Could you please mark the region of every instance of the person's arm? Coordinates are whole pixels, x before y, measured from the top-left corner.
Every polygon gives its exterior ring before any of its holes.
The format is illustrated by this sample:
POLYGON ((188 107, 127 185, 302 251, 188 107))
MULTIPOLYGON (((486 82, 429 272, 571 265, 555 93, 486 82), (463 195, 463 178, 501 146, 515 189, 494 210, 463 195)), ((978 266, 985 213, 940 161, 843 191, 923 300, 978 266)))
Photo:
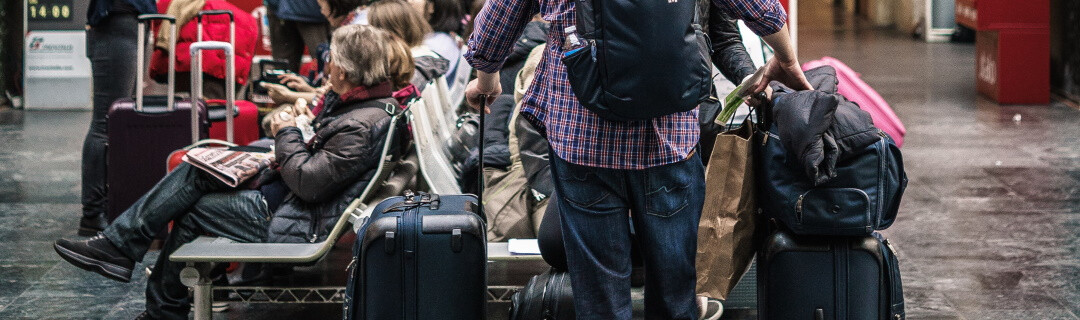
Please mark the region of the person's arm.
POLYGON ((712 61, 724 77, 734 84, 739 85, 747 77, 755 72, 756 67, 742 42, 742 38, 735 20, 731 19, 729 15, 715 4, 711 4, 708 23, 708 33, 712 46, 712 61))
POLYGON ((369 127, 354 122, 342 131, 329 138, 321 149, 314 151, 308 151, 299 128, 292 126, 281 128, 275 136, 275 147, 276 159, 280 165, 279 173, 291 192, 306 202, 315 203, 325 201, 336 195, 357 177, 358 173, 371 169, 375 164, 376 157, 369 127))
POLYGON ((764 75, 755 88, 756 92, 764 91, 770 81, 778 81, 793 89, 800 90, 812 89, 801 70, 790 39, 789 31, 786 25, 787 15, 778 0, 712 0, 719 6, 735 17, 742 19, 753 32, 761 37, 774 51, 774 57, 766 63, 764 75))
POLYGON ((538 4, 535 0, 488 0, 476 18, 474 29, 468 43, 469 50, 465 54, 465 58, 477 71, 477 79, 470 82, 466 90, 466 97, 469 104, 478 109, 482 102, 479 97, 486 96, 488 105, 501 93, 498 70, 502 67, 514 44, 522 34, 525 27, 533 15, 539 11, 538 4))

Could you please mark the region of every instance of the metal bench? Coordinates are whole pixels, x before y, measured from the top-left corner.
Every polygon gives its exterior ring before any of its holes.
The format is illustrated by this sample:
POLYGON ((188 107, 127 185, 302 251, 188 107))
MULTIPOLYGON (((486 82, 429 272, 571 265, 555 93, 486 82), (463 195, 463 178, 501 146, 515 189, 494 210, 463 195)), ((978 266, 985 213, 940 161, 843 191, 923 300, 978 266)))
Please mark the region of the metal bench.
POLYGON ((458 183, 457 177, 451 165, 450 158, 446 153, 445 145, 450 133, 449 125, 442 113, 442 106, 437 102, 438 98, 427 98, 437 96, 437 86, 429 85, 422 95, 423 98, 412 103, 406 113, 412 125, 414 141, 416 145, 422 181, 429 191, 438 194, 461 194, 461 188, 458 183))
MULTIPOLYGON (((448 106, 452 108, 450 112, 454 112, 461 105, 465 98, 465 90, 472 74, 473 68, 462 55, 457 61, 451 63, 457 64, 455 76, 453 79, 447 79, 438 85, 443 87, 442 92, 446 93, 443 99, 448 102, 448 106), (448 82, 452 82, 452 91, 448 84, 448 82)), ((468 52, 468 47, 463 45, 460 52, 468 52)), ((512 94, 512 92, 508 92, 505 94, 512 94)))
MULTIPOLYGON (((369 210, 382 199, 373 195, 396 194, 402 190, 378 190, 387 187, 387 182, 394 179, 395 168, 404 155, 404 150, 400 150, 402 139, 406 139, 406 134, 397 129, 399 123, 405 120, 404 113, 396 110, 387 110, 394 113, 381 155, 381 160, 369 185, 364 189, 359 197, 351 202, 332 229, 326 240, 316 243, 239 243, 224 238, 202 237, 177 249, 170 257, 170 261, 187 263, 187 267, 181 272, 181 281, 193 290, 193 309, 195 320, 211 319, 212 287, 208 273, 215 263, 241 262, 256 263, 307 264, 316 262, 324 257, 348 228, 351 221, 370 214, 369 210)), ((327 293, 322 302, 340 302, 341 289, 337 287, 328 287, 323 290, 305 290, 307 295, 327 293)), ((288 288, 273 288, 277 290, 291 290, 288 288)))

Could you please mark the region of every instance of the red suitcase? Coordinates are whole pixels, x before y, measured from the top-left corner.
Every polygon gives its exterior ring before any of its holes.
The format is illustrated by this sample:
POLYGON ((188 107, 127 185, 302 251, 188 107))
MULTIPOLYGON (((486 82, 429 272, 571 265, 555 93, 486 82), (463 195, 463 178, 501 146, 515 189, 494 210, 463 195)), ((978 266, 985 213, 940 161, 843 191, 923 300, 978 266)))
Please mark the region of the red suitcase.
MULTIPOLYGON (((246 145, 260 138, 258 114, 258 107, 250 101, 237 101, 233 97, 235 108, 233 114, 235 121, 232 126, 234 131, 234 136, 230 137, 226 129, 225 100, 210 100, 206 101, 210 123, 209 134, 212 139, 226 140, 241 145, 246 145)), ((214 15, 228 15, 230 25, 230 44, 235 48, 236 44, 235 33, 235 18, 232 11, 225 10, 207 10, 198 12, 196 21, 198 25, 197 40, 201 42, 203 33, 202 26, 203 17, 214 15)), ((228 73, 226 82, 235 83, 235 73, 228 73)), ((193 54, 193 61, 196 56, 193 54)), ((233 66, 235 67, 235 57, 233 66)))
MULTIPOLYGON (((200 106, 193 107, 189 101, 175 101, 175 51, 170 49, 170 70, 168 76, 168 93, 166 97, 156 96, 144 97, 142 87, 144 72, 138 72, 135 99, 126 98, 118 100, 110 107, 107 117, 107 192, 108 200, 107 215, 111 222, 158 182, 167 173, 161 165, 170 153, 208 135, 205 110, 200 106), (194 126, 191 119, 196 119, 194 126)), ((138 48, 145 48, 145 25, 147 21, 158 20, 176 21, 172 16, 155 14, 139 15, 140 26, 138 30, 138 48)), ((145 66, 145 54, 141 49, 137 54, 137 63, 140 70, 145 66)), ((175 48, 176 30, 173 24, 171 46, 175 48)))

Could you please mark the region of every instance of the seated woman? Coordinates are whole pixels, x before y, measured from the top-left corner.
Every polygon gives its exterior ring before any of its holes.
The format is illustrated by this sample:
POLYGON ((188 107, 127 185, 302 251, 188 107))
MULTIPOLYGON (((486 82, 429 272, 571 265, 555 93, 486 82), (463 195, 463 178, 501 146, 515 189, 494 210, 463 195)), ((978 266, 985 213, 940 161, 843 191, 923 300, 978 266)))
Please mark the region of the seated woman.
MULTIPOLYGON (((334 28, 355 24, 368 25, 371 12, 375 6, 383 7, 379 11, 378 23, 371 23, 371 25, 389 31, 404 42, 406 53, 413 56, 408 60, 415 68, 412 79, 405 83, 395 83, 395 94, 403 104, 407 97, 418 96, 418 92, 424 88, 427 83, 445 74, 450 66, 449 62, 423 45, 424 35, 430 33, 430 28, 420 16, 406 10, 395 10, 403 3, 385 4, 377 4, 370 6, 361 6, 357 0, 319 0, 324 15, 334 28), (416 88, 407 88, 410 83, 416 88)), ((269 95, 276 104, 287 104, 302 98, 309 101, 316 100, 327 90, 323 87, 312 87, 306 79, 296 74, 286 74, 281 77, 281 84, 262 83, 263 87, 268 89, 269 95)), ((403 60, 395 54, 391 54, 392 63, 403 60)), ((264 127, 268 124, 264 122, 264 127)))
POLYGON ((424 44, 432 50, 450 61, 450 67, 447 73, 447 78, 452 79, 456 76, 456 68, 463 53, 460 48, 464 45, 461 35, 465 32, 466 9, 463 2, 459 0, 408 0, 415 11, 421 14, 433 31, 425 35, 424 44))
POLYGON ((367 8, 364 4, 368 1, 354 0, 318 0, 321 12, 330 24, 332 29, 347 25, 362 24, 367 25, 367 8))
POLYGON ((287 186, 289 194, 279 208, 269 208, 262 192, 255 188, 231 188, 193 165, 181 164, 122 214, 98 236, 86 240, 58 239, 53 247, 63 259, 76 266, 122 282, 130 281, 135 262, 142 260, 156 234, 171 222, 175 222, 148 280, 146 310, 139 318, 186 319, 190 308, 187 288, 180 283, 179 274, 185 264, 169 262, 169 257, 177 248, 201 235, 208 233, 240 242, 314 242, 323 240, 347 204, 361 192, 377 167, 383 142, 390 125, 390 117, 385 110, 387 104, 398 105, 391 97, 395 75, 386 57, 395 40, 384 31, 366 26, 346 26, 333 33, 328 77, 332 90, 326 94, 324 107, 312 117, 316 135, 310 143, 303 140, 295 123, 295 115, 286 117, 275 114, 271 127, 276 134, 276 164, 251 181, 266 181, 268 176, 275 176, 287 186))
POLYGON ((368 20, 371 25, 385 30, 396 35, 403 40, 411 50, 416 67, 416 71, 411 82, 415 86, 422 91, 425 85, 435 79, 445 74, 452 66, 451 62, 430 49, 424 43, 425 36, 431 32, 431 28, 421 15, 402 0, 383 0, 370 5, 368 20))

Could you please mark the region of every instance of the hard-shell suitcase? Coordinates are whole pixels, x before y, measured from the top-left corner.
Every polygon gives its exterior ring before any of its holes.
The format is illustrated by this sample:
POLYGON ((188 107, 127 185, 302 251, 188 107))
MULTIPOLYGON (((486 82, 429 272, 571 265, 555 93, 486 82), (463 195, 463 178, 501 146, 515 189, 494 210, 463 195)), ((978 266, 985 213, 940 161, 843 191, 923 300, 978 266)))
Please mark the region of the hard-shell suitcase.
POLYGON ((525 287, 513 295, 511 299, 510 320, 572 320, 576 318, 569 272, 552 270, 542 274, 532 277, 525 287))
MULTIPOLYGON (((191 77, 192 98, 201 96, 203 83, 201 64, 201 51, 218 50, 224 51, 226 57, 227 81, 226 100, 220 104, 222 109, 207 111, 209 117, 213 117, 214 113, 225 119, 225 123, 217 126, 225 132, 226 140, 217 139, 195 140, 190 145, 180 148, 169 154, 166 164, 168 171, 173 170, 192 147, 220 146, 231 148, 239 146, 233 142, 236 123, 234 115, 238 112, 235 102, 235 91, 233 91, 232 74, 235 57, 234 47, 229 43, 212 41, 194 42, 190 47, 193 69, 191 77)), ((198 101, 198 105, 205 105, 214 101, 205 102, 196 98, 191 101, 198 101)), ((257 113, 257 109, 251 108, 246 113, 257 113)), ((191 118, 193 127, 195 119, 191 118)), ((193 135, 192 140, 197 139, 193 135)))
POLYGON ((406 192, 405 196, 388 198, 376 206, 367 225, 359 231, 354 249, 354 258, 350 266, 344 310, 345 319, 379 320, 384 319, 483 319, 486 315, 486 286, 487 262, 485 229, 477 199, 474 195, 443 195, 406 192))
POLYGON ((766 238, 765 244, 758 254, 758 278, 759 294, 758 315, 760 319, 808 320, 896 320, 905 318, 902 284, 897 260, 891 244, 878 233, 868 236, 798 236, 786 231, 778 230, 766 238))
MULTIPOLYGON (((210 122, 209 135, 212 139, 226 140, 241 145, 246 145, 260 138, 258 111, 257 106, 251 101, 235 100, 235 73, 226 73, 226 83, 232 83, 232 86, 227 85, 227 95, 234 95, 233 104, 235 108, 233 112, 234 122, 229 125, 226 110, 226 100, 210 100, 206 101, 208 116, 210 122), (230 126, 234 129, 232 134, 226 129, 230 126)), ((226 10, 207 10, 198 12, 196 21, 198 25, 197 41, 201 42, 203 33, 203 16, 220 15, 227 15, 230 23, 230 44, 235 48, 236 43, 235 32, 235 18, 232 11, 226 10)), ((235 53, 231 65, 235 65, 235 53)), ((193 70, 192 74, 197 73, 193 70)))
POLYGON ((858 73, 839 60, 831 57, 825 57, 821 59, 808 62, 802 65, 804 70, 809 70, 824 65, 832 66, 836 71, 838 81, 837 92, 847 99, 857 104, 871 115, 875 126, 888 134, 895 142, 897 146, 902 146, 906 132, 906 128, 890 106, 875 90, 862 80, 858 73))
MULTIPOLYGON (((163 165, 171 151, 184 147, 198 139, 204 138, 208 135, 205 110, 200 106, 194 106, 189 101, 175 101, 175 55, 171 53, 167 87, 169 93, 164 97, 156 96, 144 97, 143 90, 144 72, 138 72, 135 99, 126 98, 118 100, 110 107, 107 117, 107 190, 108 202, 107 215, 111 221, 117 217, 158 182, 167 173, 163 165)), ((144 48, 146 39, 145 26, 147 21, 160 20, 176 21, 173 17, 167 15, 150 14, 139 16, 140 26, 138 30, 138 48, 144 48)), ((145 64, 145 53, 139 49, 136 62, 142 71, 145 64)), ((173 23, 171 46, 175 49, 176 31, 173 23)))

